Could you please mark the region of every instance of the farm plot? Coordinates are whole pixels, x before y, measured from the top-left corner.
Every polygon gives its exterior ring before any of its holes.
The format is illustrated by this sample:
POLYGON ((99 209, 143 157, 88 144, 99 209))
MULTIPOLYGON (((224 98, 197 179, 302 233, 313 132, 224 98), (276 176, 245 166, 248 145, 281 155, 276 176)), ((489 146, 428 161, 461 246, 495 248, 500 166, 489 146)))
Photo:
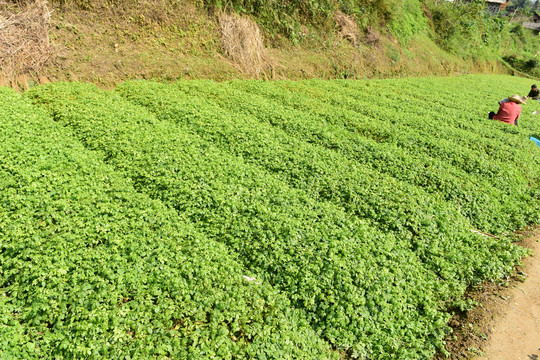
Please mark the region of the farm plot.
POLYGON ((163 119, 171 119, 187 131, 194 131, 226 152, 235 154, 246 161, 264 168, 270 173, 278 175, 285 182, 306 192, 314 198, 329 201, 339 206, 348 214, 371 222, 386 232, 390 231, 409 243, 427 266, 449 282, 455 280, 466 283, 485 275, 479 275, 491 267, 481 259, 490 258, 492 244, 482 241, 482 248, 471 253, 469 246, 480 242, 474 240, 477 236, 470 232, 470 227, 459 213, 445 202, 426 193, 421 189, 396 180, 358 165, 326 149, 307 144, 270 127, 262 125, 248 117, 238 118, 216 106, 189 96, 182 98, 182 93, 166 85, 146 83, 140 84, 126 84, 119 89, 130 99, 146 104, 163 119), (462 259, 461 266, 456 267, 454 259, 457 255, 462 259), (484 250, 484 256, 478 256, 484 250))
MULTIPOLYGON (((306 318, 314 331, 342 355, 355 358, 427 359, 441 346, 450 310, 465 305, 460 299, 467 285, 505 275, 524 253, 505 235, 528 224, 538 223, 538 151, 525 135, 535 129, 529 116, 516 128, 490 123, 480 134, 481 120, 461 118, 455 121, 437 116, 438 108, 424 110, 420 101, 413 103, 416 110, 397 111, 389 90, 396 84, 408 89, 413 100, 420 97, 418 88, 444 88, 436 81, 417 79, 374 82, 325 82, 321 81, 264 83, 249 81, 220 84, 209 82, 181 82, 169 85, 146 82, 128 82, 111 93, 86 84, 54 84, 30 90, 27 97, 47 110, 55 120, 143 195, 174 209, 178 217, 190 223, 207 241, 223 245, 255 283, 269 284, 288 298, 291 312, 306 318), (357 95, 366 91, 367 103, 358 102, 357 95), (496 237, 477 234, 478 230, 495 233, 496 237), (375 105, 366 111, 364 107, 370 101, 375 105)), ((470 87, 477 80, 471 76, 470 87)), ((466 78, 459 86, 467 86, 466 78)))
MULTIPOLYGON (((379 97, 384 91, 379 82, 355 83, 342 82, 345 88, 326 82, 309 82, 310 86, 300 83, 285 82, 268 85, 259 83, 239 83, 237 87, 247 88, 250 94, 263 94, 265 98, 307 112, 309 117, 322 118, 327 122, 347 130, 357 138, 362 137, 378 143, 378 148, 403 151, 411 158, 421 158, 425 165, 418 169, 413 167, 405 169, 404 173, 424 172, 419 176, 413 176, 411 182, 436 192, 442 191, 443 196, 453 199, 473 224, 486 231, 497 233, 512 230, 538 218, 537 194, 539 174, 538 160, 535 147, 528 137, 535 132, 534 127, 539 125, 529 113, 525 114, 519 127, 505 127, 501 123, 485 121, 485 113, 475 111, 475 107, 484 103, 471 105, 468 111, 455 112, 452 116, 446 115, 451 107, 442 107, 430 113, 426 93, 430 92, 430 87, 426 85, 424 89, 424 105, 420 102, 412 106, 396 92, 396 87, 401 87, 401 82, 379 81, 394 90, 394 96, 379 97), (469 183, 481 185, 480 191, 475 194, 468 191, 466 186, 461 187, 452 185, 446 189, 440 187, 440 181, 430 184, 421 184, 426 172, 432 171, 440 175, 448 182, 471 179, 469 183), (447 139, 454 128, 469 127, 476 122, 479 128, 454 136, 452 140, 447 139), (492 193, 493 186, 501 191, 498 196, 489 195, 490 205, 477 198, 492 193), (503 219, 497 215, 501 212, 495 198, 503 202, 503 219), (348 87, 358 87, 356 96, 350 97, 348 87), (495 144, 483 140, 488 136, 495 137, 495 144), (428 126, 437 130, 423 131, 428 126), (300 88, 302 91, 291 91, 290 88, 300 88), (464 178, 463 171, 471 175, 464 178), (509 141, 517 145, 508 146, 509 141), (456 119, 451 123, 448 118, 456 119), (495 206, 495 210, 491 211, 491 206, 495 206)), ((470 104, 471 97, 466 94, 460 102, 470 104)), ((464 83, 455 85, 454 92, 467 87, 464 83)), ((367 151, 358 151, 357 156, 373 156, 367 151)), ((391 171, 393 176, 406 177, 395 171, 391 171)), ((476 82, 476 77, 470 77, 471 84, 476 82)), ((386 169, 381 171, 390 171, 392 163, 386 169)), ((531 107, 539 106, 533 101, 531 107)), ((439 78, 440 83, 448 80, 439 78)), ((417 79, 421 85, 423 79, 417 79)))
POLYGON ((197 232, 189 221, 161 203, 135 191, 132 182, 102 162, 100 154, 86 149, 74 137, 70 130, 61 126, 10 89, 0 88, 0 205, 0 359, 160 358, 186 359, 191 358, 337 358, 337 353, 311 329, 302 313, 294 309, 287 298, 268 285, 246 280, 247 273, 227 248, 197 232))
MULTIPOLYGON (((87 85, 60 84, 38 89, 30 94, 35 101, 45 102, 58 122, 72 127, 79 138, 89 147, 103 153, 103 159, 135 182, 137 189, 175 208, 181 215, 190 219, 203 232, 213 239, 225 243, 238 257, 256 278, 268 281, 288 295, 294 306, 304 311, 313 328, 338 349, 360 357, 381 354, 399 358, 421 358, 430 355, 440 345, 448 315, 439 310, 457 299, 463 290, 461 281, 442 282, 433 272, 426 270, 409 243, 378 231, 367 223, 348 216, 330 203, 314 201, 300 191, 292 189, 271 174, 220 151, 210 143, 171 122, 160 121, 140 107, 131 104, 117 96, 87 85)), ((515 257, 519 253, 511 245, 490 244, 509 248, 503 256, 515 257)), ((500 271, 507 266, 502 259, 491 270, 500 271)))
MULTIPOLYGON (((527 187, 519 186, 516 192, 502 191, 483 178, 450 165, 445 159, 440 159, 418 151, 412 152, 394 143, 383 143, 348 132, 346 124, 334 125, 327 119, 332 118, 335 113, 330 112, 323 115, 288 108, 277 101, 270 101, 257 94, 240 91, 232 83, 223 85, 210 82, 183 82, 176 85, 184 91, 193 94, 200 94, 202 98, 210 98, 224 108, 236 114, 242 114, 246 117, 279 127, 292 137, 325 147, 338 153, 343 159, 367 166, 379 172, 420 187, 431 194, 438 194, 446 200, 453 202, 475 227, 486 232, 497 233, 505 230, 510 231, 525 224, 536 210, 530 200, 530 196, 522 196, 521 191, 527 187)), ((348 123, 355 121, 355 114, 349 114, 348 123)), ((265 89, 274 86, 264 84, 265 89)))

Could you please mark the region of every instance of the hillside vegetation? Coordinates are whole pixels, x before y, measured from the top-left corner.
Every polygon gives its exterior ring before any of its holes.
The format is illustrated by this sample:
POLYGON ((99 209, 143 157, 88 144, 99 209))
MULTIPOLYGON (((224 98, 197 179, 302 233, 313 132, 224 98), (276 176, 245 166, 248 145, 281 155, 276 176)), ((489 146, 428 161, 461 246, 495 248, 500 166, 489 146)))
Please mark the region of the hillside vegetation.
POLYGON ((3 32, 8 35, 0 45, 7 56, 0 58, 0 83, 8 83, 15 87, 27 88, 38 82, 50 80, 81 80, 111 87, 119 81, 136 78, 167 80, 182 78, 208 78, 219 80, 238 78, 294 79, 319 78, 359 78, 506 72, 519 71, 538 77, 538 38, 508 17, 487 15, 483 0, 454 4, 448 1, 426 0, 379 0, 361 1, 298 0, 292 1, 222 0, 150 0, 140 1, 118 0, 51 0, 48 4, 21 1, 0 2, 0 15, 4 15, 3 32), (26 6, 38 8, 30 12, 26 6))
POLYGON ((0 359, 150 359, 428 359, 446 354, 445 341, 451 334, 450 317, 475 305, 463 295, 473 285, 504 278, 528 251, 518 245, 522 229, 540 224, 540 149, 529 137, 540 138, 540 102, 529 100, 516 127, 486 119, 504 96, 527 93, 533 80, 496 73, 538 77, 538 37, 506 18, 486 15, 483 0, 457 4, 434 0, 305 0, 283 1, 239 0, 100 0, 0 1, 0 283, 0 359))
POLYGON ((540 134, 536 112, 540 102, 529 101, 517 127, 486 119, 499 100, 518 89, 529 89, 529 81, 512 76, 481 76, 365 81, 182 81, 169 84, 133 80, 108 91, 84 83, 58 83, 36 87, 21 95, 5 88, 1 89, 0 235, 0 358, 166 358, 429 359, 438 351, 443 352, 451 313, 472 306, 462 297, 468 286, 506 275, 527 251, 514 244, 515 231, 540 222, 540 149, 528 137, 540 134))

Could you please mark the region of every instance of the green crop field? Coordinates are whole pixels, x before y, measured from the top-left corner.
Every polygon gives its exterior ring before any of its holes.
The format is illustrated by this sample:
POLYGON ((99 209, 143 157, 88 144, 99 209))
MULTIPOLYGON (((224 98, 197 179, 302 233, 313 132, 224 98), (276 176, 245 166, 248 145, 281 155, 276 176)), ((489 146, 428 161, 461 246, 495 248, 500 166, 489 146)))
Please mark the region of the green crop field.
POLYGON ((358 81, 182 81, 171 84, 142 81, 125 82, 110 92, 84 83, 57 83, 36 87, 22 94, 0 87, 0 358, 5 359, 121 359, 429 359, 438 351, 444 352, 444 337, 451 329, 446 325, 453 311, 469 307, 463 296, 468 286, 507 275, 527 252, 515 244, 517 230, 540 223, 540 149, 529 137, 540 137, 540 101, 529 100, 516 127, 487 119, 487 112, 497 110, 499 100, 514 93, 527 94, 532 81, 516 77, 475 75, 450 78, 422 78, 358 81))

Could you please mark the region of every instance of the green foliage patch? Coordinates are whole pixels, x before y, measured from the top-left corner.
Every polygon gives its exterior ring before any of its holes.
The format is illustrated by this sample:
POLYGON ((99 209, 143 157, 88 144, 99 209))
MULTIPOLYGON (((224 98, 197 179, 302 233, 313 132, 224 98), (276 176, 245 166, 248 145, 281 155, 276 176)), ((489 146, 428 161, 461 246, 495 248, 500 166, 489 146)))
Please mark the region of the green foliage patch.
POLYGON ((227 248, 197 232, 187 220, 161 203, 135 191, 132 182, 104 164, 99 155, 84 148, 67 129, 55 123, 41 111, 10 89, 0 88, 0 130, 0 359, 163 358, 187 359, 198 358, 289 358, 306 359, 336 358, 335 353, 312 331, 302 314, 292 308, 288 300, 265 283, 250 281, 247 273, 227 248))
MULTIPOLYGON (((310 348, 303 319, 307 320, 315 333, 343 355, 358 358, 426 359, 442 346, 450 309, 463 303, 460 298, 468 285, 505 275, 524 253, 506 236, 528 224, 539 224, 539 151, 527 137, 540 129, 532 113, 537 103, 526 104, 517 128, 488 120, 487 113, 499 100, 529 83, 522 78, 476 77, 371 81, 329 81, 279 82, 237 81, 221 84, 210 82, 181 82, 170 85, 142 81, 124 83, 111 93, 86 84, 52 84, 32 89, 26 96, 47 110, 65 137, 73 136, 117 179, 157 205, 187 227, 200 242, 235 255, 222 257, 251 278, 239 282, 255 292, 259 283, 267 283, 289 299, 285 300, 267 288, 277 304, 264 323, 272 327, 282 326, 282 338, 262 336, 258 341, 240 348, 226 348, 235 356, 261 358, 256 351, 284 342, 294 347, 299 342, 298 352, 285 346, 277 357, 333 357, 315 336, 310 348), (479 232, 492 232, 496 237, 483 236, 479 232), (488 84, 501 83, 496 91, 488 84)), ((147 240, 156 246, 166 240, 169 248, 179 240, 173 237, 161 236, 147 240)), ((12 332, 25 331, 27 323, 5 328, 12 332)), ((208 310, 222 311, 221 303, 209 303, 208 310)), ((194 261, 202 255, 194 251, 194 261)))
MULTIPOLYGON (((468 59, 503 59, 519 70, 538 77, 539 73, 538 65, 535 61, 538 49, 538 38, 532 30, 523 28, 520 21, 520 15, 505 13, 505 9, 496 15, 490 14, 486 11, 486 1, 455 2, 431 0, 423 1, 425 13, 431 25, 431 37, 440 47, 460 57, 468 59)), ((528 17, 533 16, 529 12, 528 17)))
POLYGON ((226 243, 256 278, 267 280, 287 294, 295 306, 304 310, 312 326, 338 349, 362 356, 385 353, 402 358, 420 358, 431 355, 441 343, 448 314, 436 311, 464 291, 459 283, 445 284, 425 268, 406 242, 400 241, 373 228, 367 223, 350 217, 332 204, 316 201, 300 191, 291 188, 277 177, 239 159, 222 152, 211 143, 172 122, 159 120, 142 108, 131 104, 112 94, 84 84, 58 84, 33 90, 30 96, 50 108, 56 121, 73 128, 78 137, 89 147, 103 153, 103 158, 120 172, 134 180, 137 189, 173 207, 211 238, 226 243))
POLYGON ((351 15, 362 29, 370 27, 387 27, 392 34, 404 42, 414 35, 427 30, 427 22, 418 0, 376 0, 362 1, 340 0, 336 1, 322 0, 265 1, 257 0, 204 0, 205 6, 216 8, 223 11, 230 11, 251 16, 264 28, 271 38, 275 38, 280 35, 284 35, 294 43, 298 43, 305 39, 306 35, 302 28, 303 26, 315 29, 318 33, 333 32, 336 25, 334 17, 338 11, 351 15))
MULTIPOLYGON (((240 122, 256 119, 264 124, 281 128, 292 137, 322 146, 339 154, 339 159, 330 160, 330 175, 362 171, 362 166, 369 166, 378 173, 382 173, 415 185, 432 194, 440 195, 445 200, 454 202, 459 211, 477 228, 489 232, 512 231, 528 222, 537 209, 530 195, 519 195, 528 188, 522 182, 509 189, 500 189, 491 182, 479 177, 475 171, 453 166, 446 161, 425 153, 423 149, 408 149, 393 141, 382 141, 379 131, 386 131, 380 122, 369 129, 377 132, 374 138, 358 136, 360 114, 339 105, 357 100, 337 94, 343 93, 341 86, 332 86, 327 82, 312 81, 308 84, 284 82, 263 85, 234 82, 227 84, 218 84, 210 82, 183 82, 177 85, 187 93, 199 92, 201 98, 208 97, 230 111, 246 114, 249 119, 240 122), (332 93, 332 102, 323 103, 325 91, 332 93), (345 159, 362 165, 346 163, 339 165, 345 159), (347 171, 339 170, 338 166, 347 166, 347 171)), ((377 99, 371 97, 360 101, 363 109, 382 119, 387 113, 375 114, 380 111, 386 112, 387 105, 379 106, 368 103, 377 99)), ((539 172, 535 164, 527 162, 527 157, 521 149, 512 151, 512 158, 521 156, 524 160, 518 169, 528 168, 524 175, 539 172)), ((287 139, 285 145, 275 144, 276 149, 267 151, 276 155, 295 140, 287 139)), ((398 135, 410 138, 414 129, 400 129, 398 135)), ((366 88, 361 87, 347 92, 359 91, 359 96, 366 97, 366 88)), ((259 162, 263 152, 252 151, 251 155, 259 162)), ((440 137, 432 130, 423 137, 440 137)), ((307 175, 310 191, 317 190, 307 175)), ((305 151, 321 153, 323 149, 310 149, 305 151)), ((506 147, 498 151, 509 152, 513 147, 506 147)), ((247 151, 243 142, 238 150, 247 151)), ((490 150, 490 156, 498 155, 497 151, 490 150)), ((491 165, 490 171, 502 171, 491 165)), ((366 177, 359 174, 354 182, 366 177)), ((320 155, 306 157, 319 159, 320 155)), ((402 104, 398 94, 397 104, 402 104)), ((290 181, 297 181, 297 175, 290 181)), ((381 180, 374 186, 381 186, 381 180)), ((292 165, 283 169, 293 169, 292 165)), ((440 115, 434 111, 435 118, 440 115)), ((199 128, 207 131, 207 127, 199 128)))

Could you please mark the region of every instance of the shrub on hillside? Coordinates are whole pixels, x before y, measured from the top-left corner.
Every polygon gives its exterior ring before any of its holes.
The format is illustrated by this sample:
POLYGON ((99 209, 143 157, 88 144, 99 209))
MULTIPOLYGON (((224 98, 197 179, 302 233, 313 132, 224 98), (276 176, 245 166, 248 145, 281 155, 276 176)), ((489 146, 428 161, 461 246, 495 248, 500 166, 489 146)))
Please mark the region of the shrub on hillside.
POLYGON ((535 76, 540 76, 540 69, 539 64, 537 58, 528 58, 522 57, 512 54, 513 55, 504 56, 503 59, 514 68, 518 70, 529 74, 535 76))
POLYGON ((405 41, 411 36, 426 29, 425 20, 418 0, 401 1, 397 0, 372 0, 360 2, 349 0, 330 1, 326 0, 296 0, 285 2, 269 2, 258 0, 205 0, 204 3, 206 7, 222 10, 233 10, 241 14, 248 14, 254 16, 259 24, 263 27, 272 38, 282 34, 294 42, 300 41, 306 36, 300 27, 308 25, 324 32, 333 30, 335 26, 335 15, 340 12, 355 18, 360 28, 366 29, 375 25, 380 28, 388 28, 395 37, 405 41))

